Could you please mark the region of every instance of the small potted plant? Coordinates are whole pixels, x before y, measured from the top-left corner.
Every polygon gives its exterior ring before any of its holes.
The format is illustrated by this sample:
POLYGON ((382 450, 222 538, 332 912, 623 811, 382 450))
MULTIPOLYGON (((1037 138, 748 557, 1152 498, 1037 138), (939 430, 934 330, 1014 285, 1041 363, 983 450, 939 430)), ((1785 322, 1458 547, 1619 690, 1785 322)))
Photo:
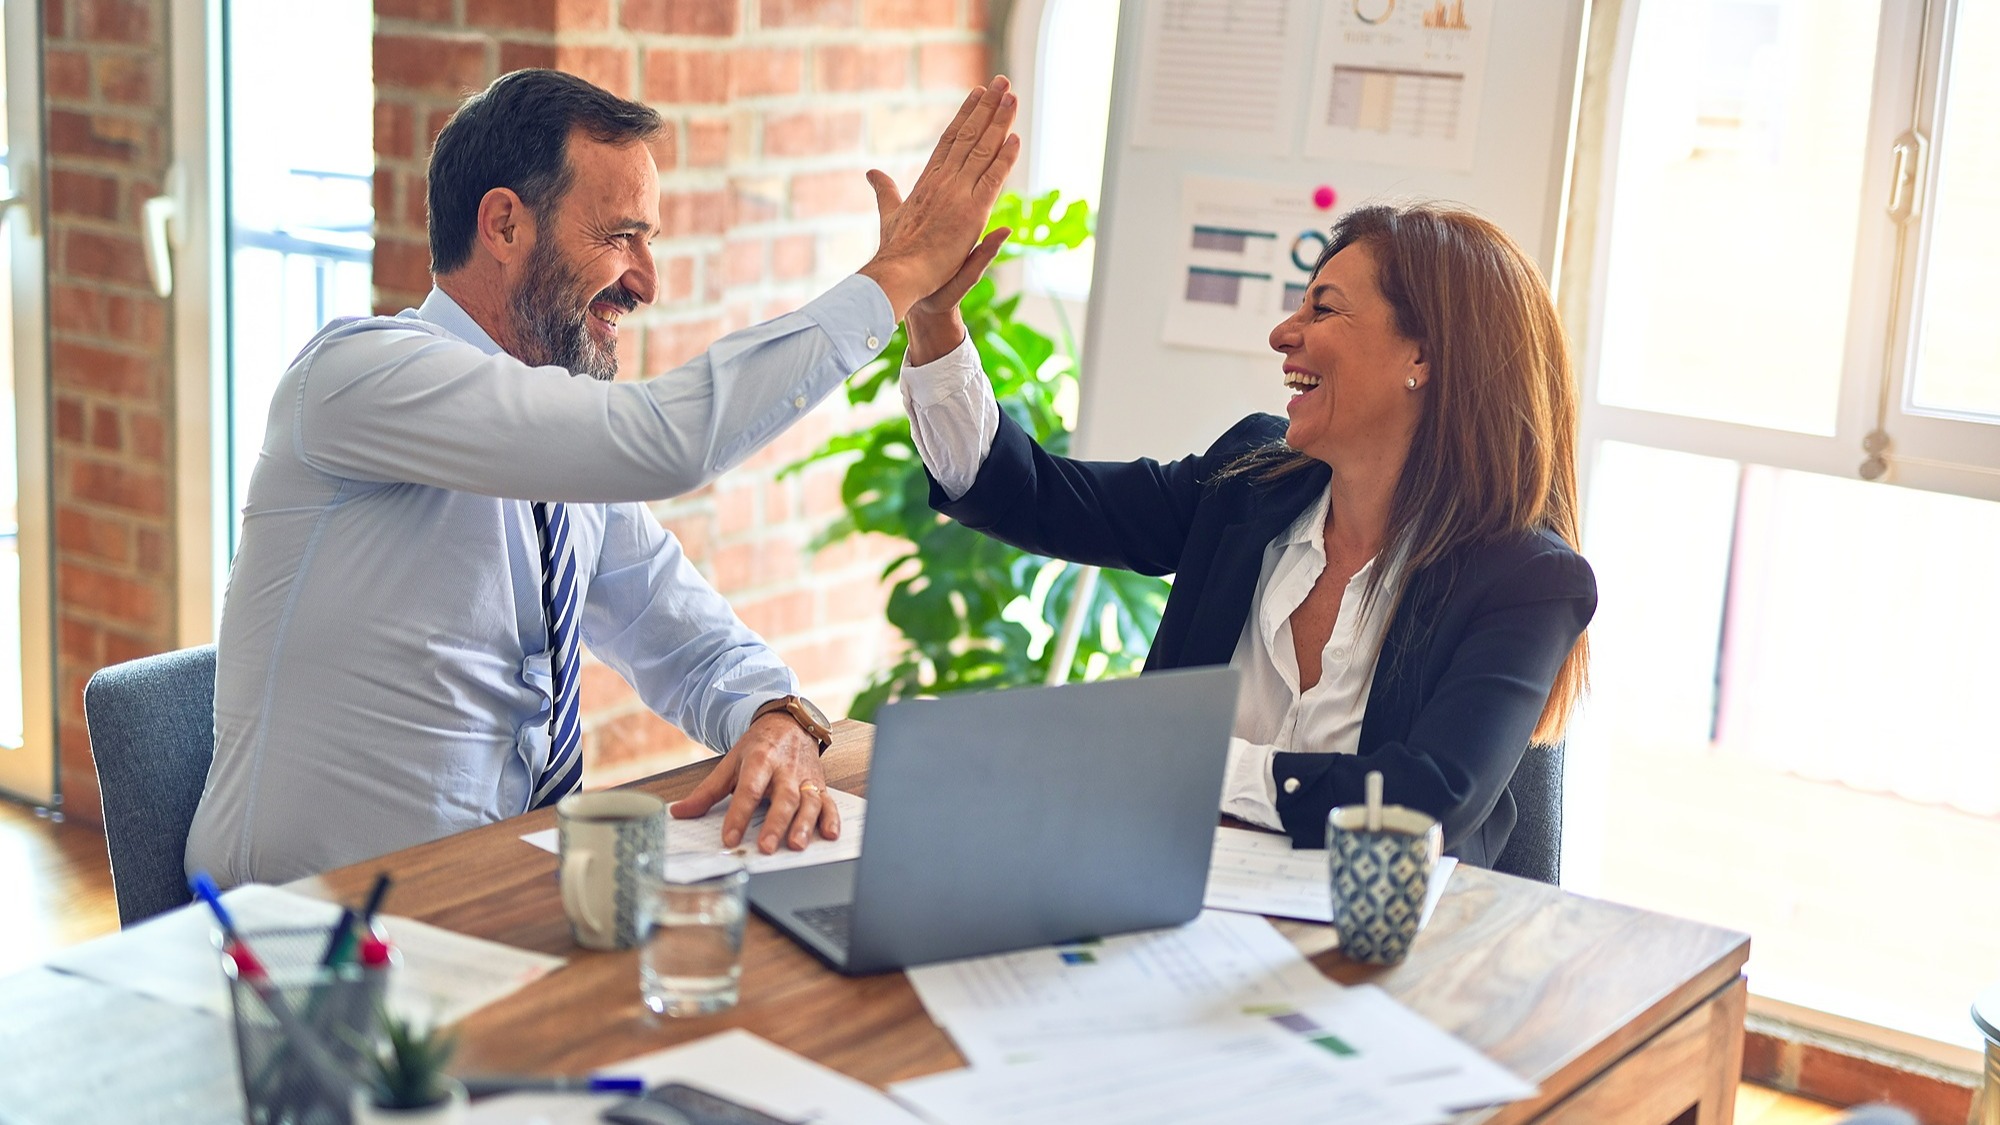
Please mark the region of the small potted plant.
POLYGON ((383 1041, 370 1056, 362 1084, 355 1091, 351 1109, 353 1125, 458 1125, 468 1116, 467 1088, 443 1070, 457 1047, 457 1034, 451 1027, 421 1026, 382 1010, 377 1013, 383 1041))

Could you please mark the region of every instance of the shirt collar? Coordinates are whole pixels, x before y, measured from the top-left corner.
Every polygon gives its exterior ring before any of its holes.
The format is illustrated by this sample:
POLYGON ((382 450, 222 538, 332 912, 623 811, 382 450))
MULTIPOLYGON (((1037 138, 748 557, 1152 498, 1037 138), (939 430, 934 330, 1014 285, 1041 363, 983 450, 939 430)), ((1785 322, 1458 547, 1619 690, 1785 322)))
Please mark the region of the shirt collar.
POLYGON ((446 330, 463 341, 479 348, 487 355, 499 355, 503 350, 454 299, 435 285, 415 312, 420 318, 446 330))
POLYGON ((1321 487, 1314 502, 1308 505, 1292 523, 1273 542, 1281 546, 1301 545, 1308 547, 1320 555, 1324 553, 1323 537, 1330 500, 1330 490, 1321 487))

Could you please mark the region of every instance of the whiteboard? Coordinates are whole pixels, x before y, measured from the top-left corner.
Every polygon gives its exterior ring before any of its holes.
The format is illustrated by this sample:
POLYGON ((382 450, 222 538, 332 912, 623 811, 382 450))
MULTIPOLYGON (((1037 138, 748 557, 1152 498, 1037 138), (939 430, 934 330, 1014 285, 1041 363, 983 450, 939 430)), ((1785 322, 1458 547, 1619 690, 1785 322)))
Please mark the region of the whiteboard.
POLYGON ((1234 250, 1275 247, 1274 260, 1305 259, 1338 213, 1361 204, 1415 198, 1449 200, 1475 207, 1516 237, 1548 275, 1556 259, 1587 0, 1125 0, 1121 8, 1074 452, 1093 459, 1173 458, 1204 450, 1235 420, 1257 411, 1283 413, 1279 357, 1264 344, 1270 327, 1285 315, 1283 278, 1262 281, 1267 269, 1217 267, 1234 250), (1398 61, 1398 46, 1439 44, 1473 58, 1457 85, 1436 81, 1433 67, 1398 61), (1212 221, 1197 240, 1193 228, 1224 197, 1253 217, 1283 203, 1302 215, 1291 227, 1212 221), (1412 100, 1424 85, 1457 91, 1456 118, 1441 127, 1412 100), (1216 304, 1233 291, 1241 291, 1240 305, 1216 304), (1433 31, 1453 21, 1471 33, 1433 31))

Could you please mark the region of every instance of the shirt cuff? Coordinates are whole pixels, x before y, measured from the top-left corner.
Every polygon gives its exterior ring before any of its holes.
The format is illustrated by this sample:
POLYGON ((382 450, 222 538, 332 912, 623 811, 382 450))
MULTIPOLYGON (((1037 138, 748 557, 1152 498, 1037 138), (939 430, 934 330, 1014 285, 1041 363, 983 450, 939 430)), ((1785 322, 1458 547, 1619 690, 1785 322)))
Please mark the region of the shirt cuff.
POLYGON ((799 310, 814 321, 830 339, 841 365, 850 372, 858 370, 877 357, 893 336, 897 325, 892 306, 878 284, 868 277, 854 273, 799 310))
POLYGON ((973 387, 975 380, 983 382, 985 377, 977 352, 968 333, 954 349, 931 363, 915 366, 908 364, 906 351, 900 381, 916 407, 925 408, 933 407, 973 387))
POLYGON ((1232 737, 1229 742, 1221 812, 1259 826, 1282 831, 1283 825, 1275 807, 1275 785, 1271 769, 1273 748, 1232 737))

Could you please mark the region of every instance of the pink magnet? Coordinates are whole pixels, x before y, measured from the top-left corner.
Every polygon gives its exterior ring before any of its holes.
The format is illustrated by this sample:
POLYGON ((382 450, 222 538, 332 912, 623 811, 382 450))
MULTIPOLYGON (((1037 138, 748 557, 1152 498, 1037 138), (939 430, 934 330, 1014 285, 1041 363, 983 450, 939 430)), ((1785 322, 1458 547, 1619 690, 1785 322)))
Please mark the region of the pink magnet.
POLYGON ((1332 208, 1337 200, 1337 195, 1334 189, 1328 185, 1321 185, 1313 191, 1312 199, 1314 204, 1318 209, 1325 210, 1332 208))

